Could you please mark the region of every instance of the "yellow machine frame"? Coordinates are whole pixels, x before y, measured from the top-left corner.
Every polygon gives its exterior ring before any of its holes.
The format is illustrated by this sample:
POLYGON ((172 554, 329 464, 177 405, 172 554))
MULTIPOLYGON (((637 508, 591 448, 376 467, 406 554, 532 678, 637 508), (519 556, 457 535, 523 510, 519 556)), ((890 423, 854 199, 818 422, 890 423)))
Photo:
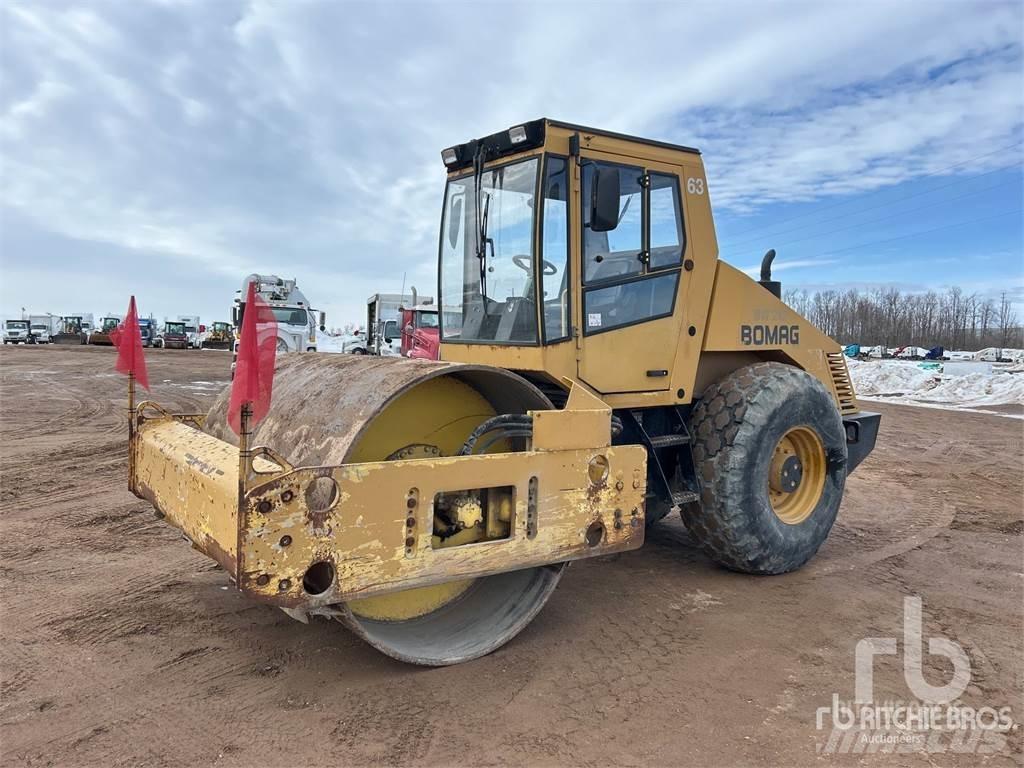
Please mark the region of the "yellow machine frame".
POLYGON ((534 432, 530 451, 295 468, 268 447, 249 448, 245 430, 238 448, 201 431, 201 416, 175 416, 146 401, 133 408, 130 444, 130 488, 137 496, 149 500, 166 521, 182 530, 196 548, 222 565, 241 590, 255 599, 287 608, 310 608, 461 579, 638 548, 643 543, 647 456, 643 446, 610 446, 611 410, 581 387, 573 387, 565 410, 531 412, 534 432), (431 547, 433 505, 438 493, 462 490, 514 487, 511 533, 507 538, 440 549, 431 547), (330 575, 322 592, 309 582, 310 571, 322 562, 330 575), (327 505, 314 501, 324 496, 313 491, 320 478, 328 478, 327 505))

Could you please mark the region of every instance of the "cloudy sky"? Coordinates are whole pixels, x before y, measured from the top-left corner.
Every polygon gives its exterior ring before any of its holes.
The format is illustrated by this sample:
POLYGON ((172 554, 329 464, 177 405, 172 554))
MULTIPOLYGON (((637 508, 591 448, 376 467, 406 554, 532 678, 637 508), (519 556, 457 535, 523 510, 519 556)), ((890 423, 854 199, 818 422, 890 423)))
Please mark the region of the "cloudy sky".
POLYGON ((204 320, 228 319, 230 303, 244 275, 255 270, 295 277, 334 325, 361 318, 370 293, 400 290, 402 280, 432 294, 444 173, 438 153, 445 146, 543 116, 698 146, 704 151, 723 258, 746 269, 769 247, 776 247, 786 287, 897 284, 913 290, 954 284, 993 296, 1007 290, 1024 310, 1022 251, 1022 153, 1024 149, 1024 3, 1013 2, 834 2, 512 3, 175 0, 76 3, 8 0, 0 5, 0 313, 122 310, 133 292, 144 315, 200 314, 204 320))

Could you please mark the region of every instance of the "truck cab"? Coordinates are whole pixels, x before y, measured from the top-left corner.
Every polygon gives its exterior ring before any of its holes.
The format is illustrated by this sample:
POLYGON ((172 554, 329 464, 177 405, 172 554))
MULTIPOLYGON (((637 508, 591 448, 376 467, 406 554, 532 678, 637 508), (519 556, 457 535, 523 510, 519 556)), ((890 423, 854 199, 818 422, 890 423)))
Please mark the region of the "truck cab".
POLYGON ((325 313, 310 308, 308 300, 298 287, 295 279, 283 279, 275 275, 250 274, 245 279, 233 310, 233 321, 236 328, 241 328, 245 310, 245 297, 250 283, 255 283, 256 293, 269 305, 277 324, 277 352, 317 352, 317 329, 324 331, 326 319, 325 313))
POLYGON ((45 344, 50 343, 50 329, 49 324, 32 322, 30 326, 31 333, 35 339, 36 343, 45 344))
POLYGON ((57 323, 60 319, 50 315, 30 315, 29 320, 32 333, 36 340, 36 343, 47 344, 51 343, 53 339, 53 335, 59 330, 57 323))
POLYGON ((9 320, 5 322, 4 344, 12 344, 25 343, 23 344, 35 343, 35 339, 31 331, 29 322, 25 320, 9 320))
POLYGON ((419 304, 401 309, 401 338, 400 355, 406 357, 436 360, 439 354, 439 314, 436 306, 431 304, 419 304))
POLYGON ((150 347, 154 345, 155 337, 155 322, 150 318, 139 318, 138 323, 142 343, 144 347, 150 347))

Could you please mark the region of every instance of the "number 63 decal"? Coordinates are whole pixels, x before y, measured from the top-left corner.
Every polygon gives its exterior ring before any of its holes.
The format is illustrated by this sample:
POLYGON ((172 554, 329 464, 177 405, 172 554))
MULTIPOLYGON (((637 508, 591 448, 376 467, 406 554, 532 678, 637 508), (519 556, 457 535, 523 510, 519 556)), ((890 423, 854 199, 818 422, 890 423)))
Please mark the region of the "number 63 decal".
POLYGON ((687 191, 689 194, 704 195, 704 180, 700 178, 687 178, 687 191))

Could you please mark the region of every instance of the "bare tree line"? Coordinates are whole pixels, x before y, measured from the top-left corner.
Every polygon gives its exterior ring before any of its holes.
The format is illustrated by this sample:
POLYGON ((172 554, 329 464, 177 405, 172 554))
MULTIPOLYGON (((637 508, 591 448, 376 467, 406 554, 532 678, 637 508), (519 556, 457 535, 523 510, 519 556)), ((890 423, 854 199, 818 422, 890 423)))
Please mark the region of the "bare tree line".
POLYGON ((787 290, 784 297, 786 303, 832 337, 845 344, 931 347, 942 346, 948 349, 976 350, 988 347, 1024 348, 1024 333, 1009 297, 1004 292, 998 301, 974 293, 966 294, 960 287, 953 287, 944 292, 906 293, 891 287, 865 291, 851 289, 844 291, 827 290, 810 293, 804 289, 787 290))

